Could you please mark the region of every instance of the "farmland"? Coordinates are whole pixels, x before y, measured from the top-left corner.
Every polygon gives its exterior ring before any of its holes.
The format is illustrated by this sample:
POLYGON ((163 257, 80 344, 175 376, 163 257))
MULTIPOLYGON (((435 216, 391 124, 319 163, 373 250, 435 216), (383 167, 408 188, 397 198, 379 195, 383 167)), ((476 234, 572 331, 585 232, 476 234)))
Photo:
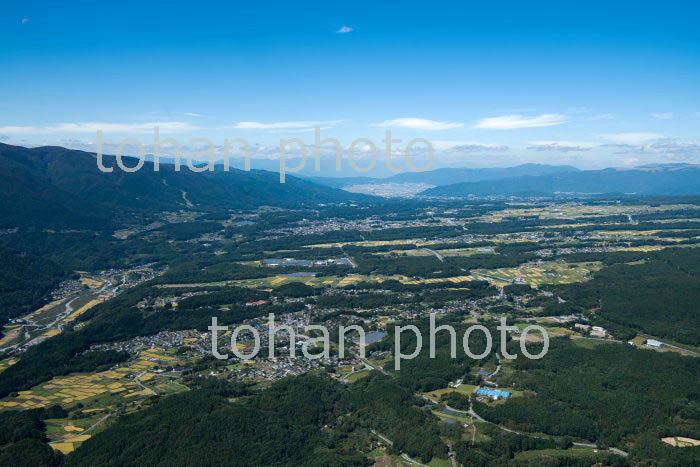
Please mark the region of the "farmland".
MULTIPOLYGON (((659 209, 646 205, 559 203, 548 205, 534 203, 529 207, 487 206, 463 212, 453 206, 430 206, 432 226, 422 218, 423 210, 401 214, 402 219, 385 221, 380 213, 369 221, 332 220, 340 224, 370 225, 369 230, 313 233, 314 226, 325 228, 326 221, 279 224, 279 216, 314 218, 307 213, 247 213, 249 239, 233 228, 235 221, 220 221, 223 230, 192 238, 145 232, 144 238, 161 248, 163 243, 182 249, 176 259, 164 257, 161 272, 139 280, 147 265, 117 272, 77 271, 76 288, 6 325, 2 344, 7 356, 0 360, 0 383, 5 382, 7 395, 0 400, 0 413, 42 410, 61 405, 69 415, 45 419, 44 432, 51 447, 72 457, 89 451, 91 445, 132 413, 138 421, 176 393, 233 393, 226 404, 262 397, 273 385, 306 375, 323 376, 351 393, 360 387, 361 399, 403 394, 401 401, 390 399, 357 413, 372 416, 387 407, 395 407, 382 415, 391 418, 407 410, 421 410, 427 441, 404 444, 403 453, 418 445, 412 458, 428 465, 446 465, 446 441, 475 443, 478 452, 490 453, 490 443, 522 443, 499 438, 516 426, 536 449, 512 452, 519 462, 566 458, 586 461, 599 455, 591 448, 567 448, 552 427, 567 417, 558 412, 537 428, 528 427, 513 406, 538 410, 556 395, 523 374, 520 361, 499 363, 495 354, 480 363, 420 358, 399 372, 393 371, 393 327, 413 324, 425 329, 429 314, 460 328, 477 323, 491 329, 503 317, 514 327, 507 340, 517 353, 523 329, 535 323, 545 328, 553 349, 568 345, 577 351, 595 352, 608 346, 629 347, 629 351, 646 351, 641 339, 654 334, 640 331, 629 337, 630 329, 602 318, 611 308, 596 309, 598 288, 606 273, 617 268, 645 267, 690 259, 698 244, 694 228, 677 215, 691 216, 696 209, 674 204, 674 209, 659 209), (298 357, 299 343, 315 335, 306 327, 321 323, 331 329, 330 357, 313 360, 298 357), (259 333, 261 353, 246 361, 235 356, 229 346, 234 327, 241 322, 259 333), (345 341, 346 359, 339 359, 336 333, 339 326, 359 325, 367 332, 388 336, 365 347, 367 360, 358 358, 359 346, 355 335, 345 341), (79 361, 60 373, 31 373, 47 343, 79 361), (277 355, 269 359, 268 313, 297 332, 297 358, 291 358, 290 342, 284 332, 271 344, 277 355), (219 351, 230 358, 220 361, 211 355, 211 334, 207 331, 213 315, 230 328, 219 335, 219 351), (474 395, 475 388, 493 384, 511 391, 511 398, 494 401, 474 395), (489 423, 447 409, 449 396, 462 411, 466 402, 452 393, 471 398, 477 414, 489 423), (107 364, 90 366, 91 354, 110 357, 107 364), (37 383, 22 387, 27 374, 37 383), (382 387, 368 397, 372 385, 382 387), (336 258, 350 259, 336 265, 336 258)), ((409 462, 357 426, 346 442, 359 452, 385 462, 409 462)), ((688 359, 692 344, 682 353, 676 339, 663 337, 672 346, 653 353, 688 359)), ((247 354, 254 350, 253 333, 247 331, 237 335, 236 350, 247 354)), ((597 433, 578 433, 576 423, 561 422, 580 441, 600 442, 597 433)), ((535 332, 527 336, 527 345, 540 346, 542 339, 535 332)), ((634 435, 613 445, 628 449, 637 441, 634 435)), ((400 442, 415 429, 407 427, 394 434, 400 442)), ((666 423, 660 414, 654 423, 666 423)), ((634 268, 625 277, 636 277, 634 268)))

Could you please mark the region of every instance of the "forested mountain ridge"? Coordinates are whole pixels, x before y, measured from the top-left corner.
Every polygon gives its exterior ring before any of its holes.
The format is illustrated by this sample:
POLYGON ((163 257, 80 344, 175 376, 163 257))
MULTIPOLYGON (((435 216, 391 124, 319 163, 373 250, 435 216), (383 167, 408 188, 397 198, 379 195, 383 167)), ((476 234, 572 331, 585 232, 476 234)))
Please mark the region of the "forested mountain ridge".
MULTIPOLYGON (((104 166, 115 168, 110 173, 102 172, 98 169, 95 154, 53 146, 30 148, 0 144, 0 199, 4 208, 0 211, 0 228, 34 226, 68 228, 98 227, 113 223, 120 212, 148 212, 185 209, 192 207, 199 210, 227 208, 252 208, 264 205, 291 207, 309 204, 338 202, 368 198, 348 193, 289 176, 284 184, 280 183, 278 174, 262 171, 247 172, 235 169, 226 172, 220 167, 212 172, 195 173, 188 168, 184 160, 180 171, 176 171, 174 165, 160 164, 159 171, 155 171, 152 162, 146 162, 138 172, 127 173, 118 168, 115 156, 104 156, 104 166)), ((137 165, 137 159, 124 157, 124 166, 133 167, 137 165)))
POLYGON ((477 196, 552 195, 558 193, 633 193, 637 195, 694 195, 700 193, 700 166, 688 165, 686 166, 661 166, 646 168, 624 169, 609 168, 609 169, 559 173, 537 176, 526 176, 501 179, 497 181, 488 181, 466 182, 432 188, 420 193, 427 196, 446 196, 459 197, 472 195, 477 196))
POLYGON ((326 177, 313 177, 308 179, 323 185, 339 188, 350 185, 370 183, 422 183, 439 186, 461 183, 501 179, 525 176, 538 176, 565 172, 578 171, 576 167, 565 165, 552 165, 528 163, 512 167, 498 168, 440 168, 423 172, 408 171, 384 178, 360 177, 344 177, 340 178, 326 177))

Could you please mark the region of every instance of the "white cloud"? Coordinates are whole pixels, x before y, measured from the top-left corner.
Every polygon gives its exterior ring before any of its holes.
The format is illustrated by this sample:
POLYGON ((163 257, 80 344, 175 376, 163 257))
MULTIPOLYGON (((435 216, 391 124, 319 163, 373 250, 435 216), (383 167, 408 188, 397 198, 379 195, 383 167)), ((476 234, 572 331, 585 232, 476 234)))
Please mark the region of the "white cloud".
POLYGON ((611 120, 617 117, 616 116, 616 115, 612 113, 602 113, 604 114, 600 114, 589 117, 589 120, 594 120, 592 121, 601 120, 611 120))
POLYGON ((22 18, 21 23, 22 25, 26 24, 30 22, 30 19, 28 18, 22 18))
POLYGON ((534 141, 536 142, 531 142, 527 149, 539 151, 551 151, 568 152, 587 151, 594 147, 595 143, 581 142, 553 141, 534 141))
POLYGON ((354 31, 354 28, 347 26, 343 26, 335 32, 338 34, 346 34, 354 31))
POLYGON ((0 127, 0 132, 6 134, 43 134, 66 133, 95 133, 98 131, 120 133, 145 133, 152 132, 157 125, 160 132, 170 133, 193 130, 198 128, 186 122, 164 121, 166 122, 152 122, 135 124, 123 123, 95 122, 69 123, 62 123, 54 125, 44 126, 12 126, 0 127))
POLYGON ((583 114, 590 113, 591 111, 588 107, 582 106, 578 106, 580 107, 574 107, 567 109, 567 113, 572 114, 583 114))
POLYGON ((462 127, 463 123, 455 122, 438 121, 418 118, 397 118, 399 119, 387 120, 376 125, 382 127, 389 127, 404 128, 418 130, 426 130, 430 131, 454 129, 462 127))
POLYGON ((341 123, 340 119, 331 121, 298 121, 276 122, 266 122, 245 121, 234 124, 231 128, 234 129, 257 130, 310 130, 317 126, 327 128, 341 123))
POLYGON ((602 135, 598 135, 608 141, 615 144, 626 145, 636 145, 634 146, 642 145, 651 141, 662 139, 665 135, 657 133, 645 133, 641 132, 639 133, 623 133, 602 135))
MULTIPOLYGON (((181 121, 168 121, 154 120, 146 123, 83 122, 75 123, 63 123, 41 126, 10 126, 0 127, 0 134, 11 135, 71 134, 92 133, 99 131, 106 133, 131 134, 143 134, 152 133, 157 126, 161 133, 180 133, 203 130, 222 131, 234 129, 241 130, 277 130, 300 131, 312 131, 316 126, 323 129, 331 127, 343 122, 339 120, 331 121, 303 121, 263 123, 259 122, 240 122, 234 125, 209 127, 196 125, 181 121)), ((199 114, 188 113, 188 116, 195 116, 199 114)))
POLYGON ((656 119, 663 120, 670 119, 674 118, 675 114, 668 112, 664 113, 651 113, 651 116, 656 119))
POLYGON ((434 149, 452 152, 471 152, 494 151, 506 151, 510 148, 506 145, 498 144, 491 144, 475 142, 459 141, 443 141, 439 140, 430 142, 434 149))
POLYGON ((658 141, 649 145, 649 149, 659 153, 682 158, 696 158, 700 157, 700 143, 688 142, 664 141, 658 141))
POLYGON ((561 114, 543 114, 535 117, 529 117, 521 115, 509 115, 497 117, 483 118, 476 124, 474 128, 485 129, 493 129, 498 130, 513 129, 554 126, 562 124, 568 121, 568 117, 561 114))

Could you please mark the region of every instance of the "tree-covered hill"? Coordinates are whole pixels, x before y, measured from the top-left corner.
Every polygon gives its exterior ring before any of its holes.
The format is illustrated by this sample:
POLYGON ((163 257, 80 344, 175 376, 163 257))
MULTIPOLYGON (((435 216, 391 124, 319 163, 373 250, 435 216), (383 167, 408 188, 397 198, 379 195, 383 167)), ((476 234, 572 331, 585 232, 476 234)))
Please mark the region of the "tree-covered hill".
POLYGON ((384 178, 360 177, 311 177, 310 180, 326 186, 341 188, 349 185, 375 183, 424 183, 430 185, 443 186, 457 183, 474 182, 490 180, 496 180, 517 177, 546 175, 579 170, 575 167, 566 165, 551 165, 528 163, 512 167, 500 168, 440 168, 422 172, 408 171, 384 178))
MULTIPOLYGON (((160 164, 159 171, 155 171, 152 162, 146 162, 138 172, 126 173, 117 167, 115 156, 104 156, 104 165, 114 169, 109 173, 99 171, 95 154, 58 147, 29 148, 0 144, 0 228, 34 226, 68 228, 100 227, 133 213, 188 209, 203 211, 224 208, 252 208, 264 205, 284 207, 297 207, 311 204, 340 202, 368 198, 362 195, 355 195, 289 176, 284 184, 280 183, 278 174, 262 171, 223 170, 221 166, 212 172, 195 173, 188 168, 184 160, 181 170, 176 171, 174 165, 160 164)), ((123 157, 126 167, 136 167, 138 159, 123 157)))
POLYGON ((458 183, 432 188, 422 192, 422 195, 460 197, 472 195, 477 196, 528 196, 551 195, 557 193, 633 193, 637 195, 700 195, 700 166, 661 166, 659 167, 631 169, 612 169, 581 171, 571 171, 538 176, 525 176, 492 180, 458 183))
POLYGON ((690 345, 700 345, 700 252, 695 248, 671 248, 645 254, 639 263, 629 264, 614 264, 597 272, 592 281, 555 287, 554 291, 567 301, 550 306, 550 313, 586 312, 593 310, 592 318, 610 330, 620 339, 631 338, 638 332, 644 332, 654 336, 690 345))

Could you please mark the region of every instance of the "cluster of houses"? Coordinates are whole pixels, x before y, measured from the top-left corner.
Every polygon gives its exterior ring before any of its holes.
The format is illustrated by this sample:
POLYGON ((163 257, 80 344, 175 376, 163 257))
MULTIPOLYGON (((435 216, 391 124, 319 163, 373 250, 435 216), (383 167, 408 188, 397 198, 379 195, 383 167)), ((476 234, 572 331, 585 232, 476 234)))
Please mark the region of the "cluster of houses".
POLYGON ((182 330, 180 331, 162 331, 154 335, 146 336, 140 336, 124 341, 91 346, 89 350, 109 350, 124 351, 134 355, 144 350, 159 348, 167 349, 172 348, 178 348, 182 346, 187 345, 196 353, 204 356, 208 355, 209 340, 207 333, 202 332, 195 330, 182 330))
POLYGON ((602 327, 598 326, 592 326, 587 324, 577 323, 573 326, 577 329, 587 333, 592 337, 607 338, 608 334, 607 330, 602 327))

